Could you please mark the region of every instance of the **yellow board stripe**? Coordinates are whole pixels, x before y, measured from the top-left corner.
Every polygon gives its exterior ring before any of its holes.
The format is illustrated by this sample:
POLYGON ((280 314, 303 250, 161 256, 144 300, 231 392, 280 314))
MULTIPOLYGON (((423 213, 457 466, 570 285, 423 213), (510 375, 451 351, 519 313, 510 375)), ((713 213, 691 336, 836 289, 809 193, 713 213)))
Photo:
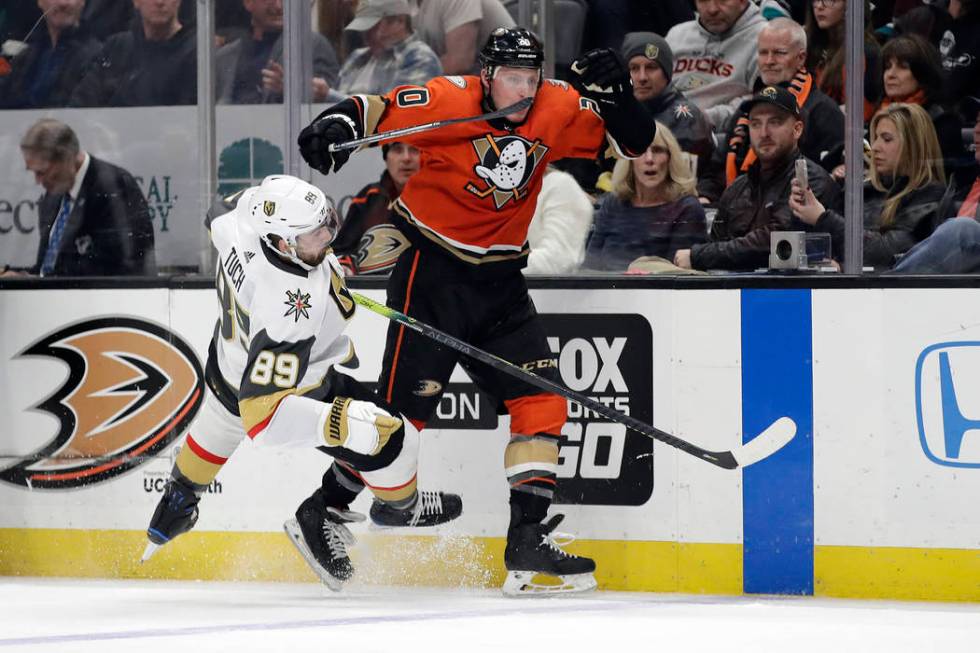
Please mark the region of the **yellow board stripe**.
POLYGON ((884 598, 895 599, 980 602, 980 551, 965 549, 951 549, 880 547, 817 546, 814 555, 814 594, 819 596, 857 598, 884 598))
MULTIPOLYGON (((151 560, 141 566, 138 561, 146 543, 145 533, 138 531, 47 529, 0 529, 0 576, 49 576, 66 577, 283 581, 313 581, 317 579, 282 533, 191 531, 159 550, 151 560)), ((600 588, 611 590, 728 594, 741 594, 741 546, 732 544, 682 544, 667 542, 576 541, 567 547, 570 552, 594 557, 598 562, 597 578, 600 588)), ((359 584, 499 587, 504 581, 503 538, 412 536, 390 536, 360 533, 352 554, 359 584)))
MULTIPOLYGON (((0 529, 0 576, 37 576, 242 581, 316 581, 315 577, 282 533, 192 531, 159 550, 152 560, 140 566, 138 560, 146 543, 143 531, 47 529, 0 529)), ((829 597, 980 602, 980 551, 963 549, 928 549, 877 547, 816 546, 815 551, 815 595, 829 597)), ((597 577, 601 589, 616 590, 740 595, 742 591, 742 545, 730 544, 578 540, 567 547, 570 552, 594 557, 598 562, 597 577)), ((352 553, 357 572, 357 584, 498 587, 504 580, 503 538, 368 535, 363 533, 352 553)))

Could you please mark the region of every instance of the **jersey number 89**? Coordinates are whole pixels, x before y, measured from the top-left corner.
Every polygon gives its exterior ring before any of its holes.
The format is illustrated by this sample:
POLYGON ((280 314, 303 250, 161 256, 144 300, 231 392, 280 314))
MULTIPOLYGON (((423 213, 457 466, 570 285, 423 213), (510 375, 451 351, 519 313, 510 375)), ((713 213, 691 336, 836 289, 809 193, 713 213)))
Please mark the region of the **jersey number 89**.
POLYGON ((280 388, 291 388, 296 385, 298 373, 300 367, 298 355, 291 353, 281 353, 277 355, 267 350, 262 350, 256 358, 249 378, 254 385, 268 385, 270 381, 280 388))

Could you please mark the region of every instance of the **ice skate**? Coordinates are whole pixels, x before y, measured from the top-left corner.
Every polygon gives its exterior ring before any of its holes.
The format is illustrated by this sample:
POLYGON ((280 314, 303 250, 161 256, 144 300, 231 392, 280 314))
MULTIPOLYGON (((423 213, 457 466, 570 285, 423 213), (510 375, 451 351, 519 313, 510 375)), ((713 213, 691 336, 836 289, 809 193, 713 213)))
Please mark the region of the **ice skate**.
POLYGON ((284 529, 290 540, 325 585, 333 591, 340 591, 345 583, 354 575, 354 569, 346 549, 356 543, 356 539, 345 524, 364 521, 364 515, 344 509, 319 505, 316 497, 310 497, 304 501, 296 511, 296 517, 285 522, 284 529))
POLYGON ((147 561, 160 547, 179 535, 192 529, 198 518, 198 505, 200 498, 199 494, 192 488, 179 480, 171 479, 167 484, 164 492, 153 514, 147 530, 147 534, 149 541, 141 558, 141 562, 147 561))
POLYGON ((567 534, 554 532, 555 527, 562 521, 563 515, 557 514, 546 522, 537 524, 524 524, 511 529, 505 551, 505 564, 508 574, 503 587, 503 593, 507 596, 544 596, 582 592, 594 590, 597 585, 594 575, 595 563, 592 559, 568 554, 561 547, 571 542, 575 538, 567 534), (556 578, 555 582, 547 583, 534 581, 537 574, 556 578))
POLYGON ((462 502, 459 495, 435 491, 427 491, 419 490, 414 506, 402 509, 394 507, 389 503, 375 499, 369 512, 373 525, 384 528, 403 527, 425 527, 439 525, 450 521, 460 516, 462 509, 462 502))

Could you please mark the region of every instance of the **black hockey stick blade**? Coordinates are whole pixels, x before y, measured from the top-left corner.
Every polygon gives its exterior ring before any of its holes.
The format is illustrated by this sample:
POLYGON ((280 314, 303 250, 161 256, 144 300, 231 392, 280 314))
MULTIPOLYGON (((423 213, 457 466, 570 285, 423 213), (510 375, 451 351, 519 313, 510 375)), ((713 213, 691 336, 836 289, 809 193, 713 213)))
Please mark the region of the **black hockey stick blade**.
POLYGON ((734 469, 752 464, 770 456, 787 444, 796 435, 796 424, 788 417, 781 417, 750 441, 731 451, 709 451, 598 402, 586 396, 524 369, 497 356, 468 344, 438 329, 355 292, 350 292, 356 303, 390 320, 405 326, 448 347, 534 386, 569 399, 594 412, 631 429, 722 468, 734 469))
POLYGON ((353 149, 385 140, 432 130, 455 124, 499 118, 522 111, 530 106, 534 99, 529 97, 521 100, 507 107, 491 112, 474 116, 442 120, 388 131, 341 143, 332 143, 327 149, 331 152, 353 149))

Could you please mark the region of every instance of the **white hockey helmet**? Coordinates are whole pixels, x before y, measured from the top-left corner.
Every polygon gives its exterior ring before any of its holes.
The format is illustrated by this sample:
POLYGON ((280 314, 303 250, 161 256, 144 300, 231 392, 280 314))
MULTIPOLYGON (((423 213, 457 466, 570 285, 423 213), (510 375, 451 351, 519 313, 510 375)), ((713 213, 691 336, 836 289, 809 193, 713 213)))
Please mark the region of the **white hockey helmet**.
POLYGON ((273 175, 265 178, 253 192, 244 194, 242 198, 246 203, 245 210, 251 227, 274 252, 308 270, 313 268, 301 260, 296 253, 297 237, 325 227, 330 231, 329 242, 335 238, 339 229, 339 217, 332 203, 320 189, 298 178, 287 175, 273 175), (270 237, 272 234, 280 238, 288 245, 288 253, 281 252, 270 237))

